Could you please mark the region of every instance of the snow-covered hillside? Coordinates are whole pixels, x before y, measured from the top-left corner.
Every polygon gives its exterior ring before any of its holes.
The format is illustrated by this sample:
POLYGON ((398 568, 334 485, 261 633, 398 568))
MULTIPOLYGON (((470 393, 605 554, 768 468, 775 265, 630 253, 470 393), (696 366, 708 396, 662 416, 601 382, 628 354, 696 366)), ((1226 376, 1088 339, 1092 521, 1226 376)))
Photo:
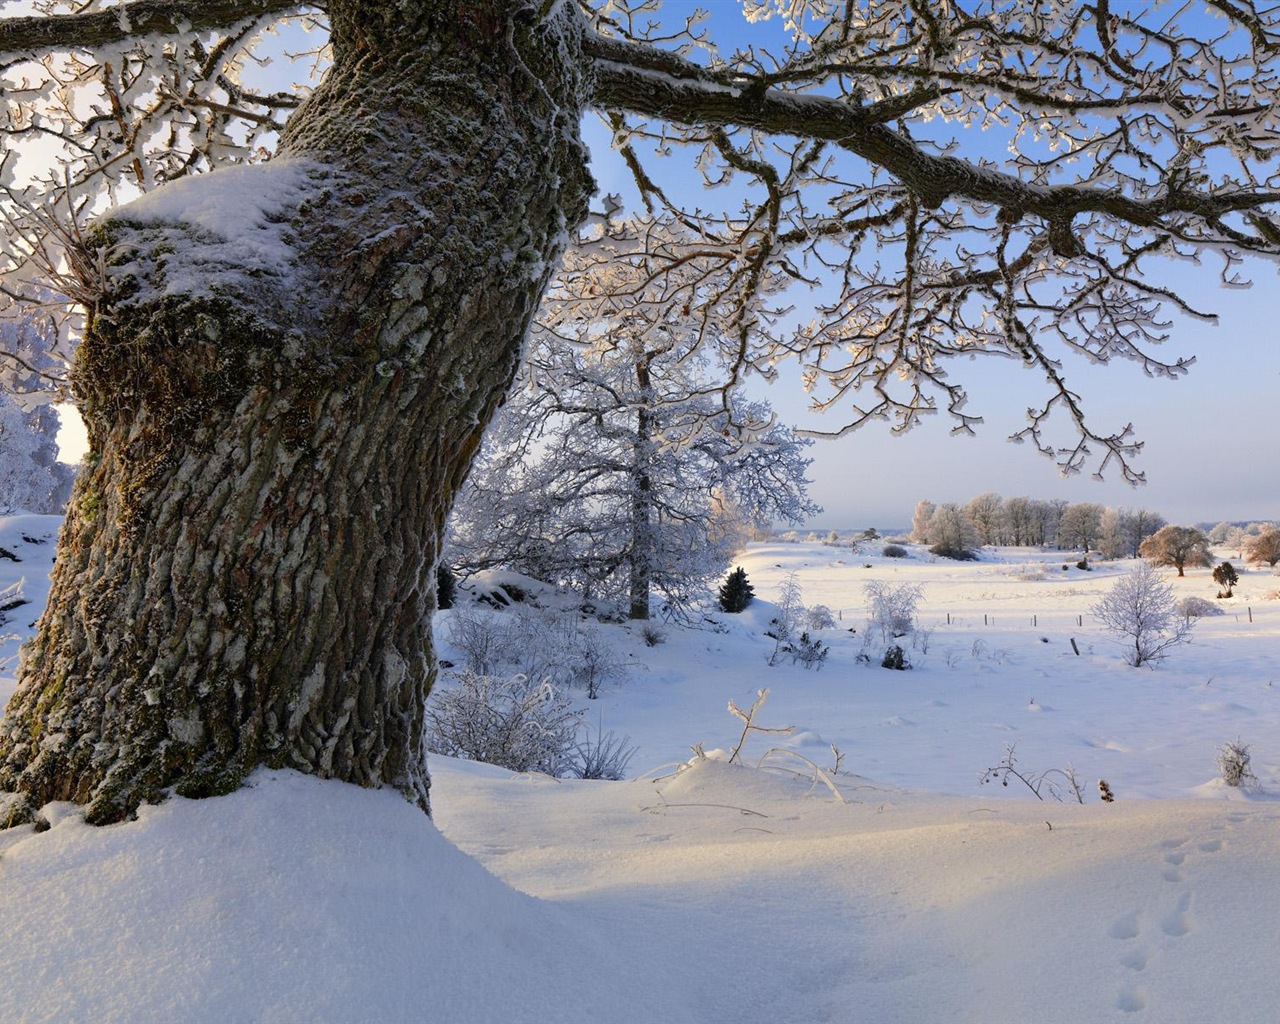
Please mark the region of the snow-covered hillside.
MULTIPOLYGON (((1062 571, 1062 555, 1001 551, 974 564, 889 559, 814 545, 755 546, 742 559, 760 600, 740 616, 720 616, 725 632, 664 627, 664 643, 649 648, 629 626, 608 626, 633 671, 589 706, 589 720, 633 737, 639 779, 617 783, 557 780, 441 758, 433 759, 434 825, 392 792, 369 792, 284 772, 258 772, 251 787, 229 797, 146 807, 134 823, 92 830, 68 807, 47 808, 51 830, 0 832, 1 1019, 7 1021, 745 1021, 1202 1021, 1270 1019, 1279 998, 1272 896, 1280 884, 1280 693, 1280 604, 1266 597, 1280 582, 1266 570, 1246 573, 1226 615, 1200 621, 1193 642, 1153 670, 1128 668, 1087 614, 1127 563, 1062 571), (865 633, 864 583, 874 579, 921 584, 920 624, 932 634, 906 651, 916 667, 901 673, 858 661, 865 633), (793 569, 808 601, 841 613, 839 628, 821 633, 832 652, 821 671, 767 663, 769 599, 793 569), (745 749, 749 765, 776 744, 830 766, 834 742, 845 756, 836 797, 794 757, 765 772, 712 757, 676 773, 692 744, 730 750, 742 728, 724 709, 729 698, 744 706, 768 686, 761 724, 798 726, 792 737, 750 737, 745 749), (977 783, 1011 742, 1028 770, 1074 767, 1089 786, 1086 804, 1040 802, 1022 786, 977 783), (1216 782, 1215 750, 1237 736, 1252 745, 1261 789, 1247 794, 1216 782), (1107 778, 1118 801, 1102 804, 1092 786, 1107 778)), ((0 523, 0 543, 25 561, 0 560, 0 586, 25 573, 28 595, 40 595, 52 545, 36 544, 57 522, 27 518, 0 523)), ((1180 593, 1214 596, 1206 569, 1175 582, 1180 593)))

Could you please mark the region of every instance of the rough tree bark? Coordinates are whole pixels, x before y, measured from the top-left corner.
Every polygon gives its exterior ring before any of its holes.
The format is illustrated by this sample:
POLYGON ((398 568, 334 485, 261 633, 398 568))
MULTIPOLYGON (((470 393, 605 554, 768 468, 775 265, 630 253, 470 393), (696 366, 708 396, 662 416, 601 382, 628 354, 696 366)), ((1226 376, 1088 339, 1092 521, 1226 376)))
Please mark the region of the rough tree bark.
POLYGON ((310 185, 287 215, 297 267, 285 278, 247 277, 242 286, 171 295, 175 261, 202 258, 195 234, 173 252, 174 227, 112 219, 97 237, 134 278, 117 281, 93 311, 73 382, 88 423, 92 451, 69 510, 47 612, 23 663, 0 737, 0 790, 11 791, 7 823, 29 819, 49 799, 85 802, 90 822, 117 821, 169 789, 192 796, 228 791, 259 763, 370 785, 393 784, 428 808, 422 709, 435 672, 429 629, 437 554, 447 510, 512 373, 531 317, 568 234, 584 215, 591 185, 578 135, 584 88, 580 21, 572 5, 547 5, 548 13, 502 0, 429 0, 409 5, 371 0, 330 0, 335 63, 320 88, 290 122, 279 155, 309 166, 310 185))
POLYGON ((650 365, 655 356, 647 353, 638 360, 635 367, 641 400, 636 413, 635 435, 632 445, 632 501, 631 518, 632 534, 628 560, 629 582, 629 617, 633 620, 648 620, 650 616, 650 595, 652 583, 652 569, 655 552, 653 484, 651 474, 652 442, 652 386, 650 365))

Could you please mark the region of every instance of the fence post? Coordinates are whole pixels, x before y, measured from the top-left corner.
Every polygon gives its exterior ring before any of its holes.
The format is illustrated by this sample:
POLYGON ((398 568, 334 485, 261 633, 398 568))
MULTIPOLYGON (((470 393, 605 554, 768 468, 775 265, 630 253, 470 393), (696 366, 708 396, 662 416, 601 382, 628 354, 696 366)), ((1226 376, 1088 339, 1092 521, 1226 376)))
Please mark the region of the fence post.
POLYGON ((1080 656, 1080 653, 1075 639, 1071 637, 1070 641, 1071 645, 1076 656, 1080 656))

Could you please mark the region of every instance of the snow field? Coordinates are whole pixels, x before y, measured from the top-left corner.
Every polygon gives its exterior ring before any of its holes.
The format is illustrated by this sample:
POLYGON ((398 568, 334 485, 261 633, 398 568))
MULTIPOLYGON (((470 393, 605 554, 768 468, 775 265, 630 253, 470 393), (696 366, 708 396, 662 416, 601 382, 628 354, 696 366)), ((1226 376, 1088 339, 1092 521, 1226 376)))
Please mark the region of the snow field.
MULTIPOLYGON (((844 753, 844 768, 895 786, 966 795, 986 794, 976 781, 1014 743, 1021 766, 1037 771, 1074 765, 1091 790, 1104 777, 1121 798, 1192 796, 1217 777, 1216 750, 1237 736, 1253 747, 1254 769, 1266 790, 1280 790, 1280 604, 1267 596, 1280 582, 1265 566, 1242 574, 1236 598, 1218 603, 1227 614, 1199 619, 1191 641, 1154 668, 1129 668, 1115 643, 1090 619, 1089 608, 1133 562, 1098 563, 1091 572, 1074 568, 1078 556, 1004 548, 980 562, 934 561, 914 547, 912 559, 890 559, 812 544, 754 545, 740 558, 758 597, 742 616, 719 615, 729 632, 667 630, 667 643, 649 650, 633 640, 637 669, 629 683, 590 703, 589 716, 639 742, 634 771, 685 758, 692 743, 730 747, 741 730, 724 709, 729 698, 746 708, 761 687, 771 691, 758 720, 767 726, 797 726, 791 738, 770 740, 830 765, 832 742, 844 753), (771 668, 765 663, 774 642, 763 635, 775 610, 768 601, 790 571, 798 572, 806 603, 842 612, 841 628, 819 634, 832 650, 820 672, 785 662, 771 668), (907 637, 899 639, 915 667, 904 673, 879 668, 884 646, 877 635, 866 649, 872 663, 858 664, 867 623, 862 586, 872 579, 921 585, 918 622, 929 635, 927 653, 907 637), (1041 564, 1043 578, 1021 579, 1041 564)), ((1215 596, 1216 588, 1206 568, 1172 580, 1177 595, 1215 596)), ((1031 797, 1014 789, 1000 796, 1031 797)), ((758 739, 748 750, 765 750, 758 739)))
MULTIPOLYGON (((1224 616, 1200 621, 1193 642, 1153 670, 1129 668, 1084 613, 1127 564, 1061 572, 1062 556, 999 551, 978 563, 880 559, 816 545, 759 545, 742 556, 759 599, 742 616, 720 616, 726 632, 663 627, 666 642, 649 649, 634 628, 608 626, 635 665, 628 681, 583 704, 590 724, 627 733, 641 746, 631 768, 645 777, 619 783, 558 780, 438 757, 432 759, 434 824, 391 791, 369 792, 288 772, 256 772, 249 787, 229 797, 143 807, 137 822, 93 830, 68 805, 46 808, 52 829, 0 832, 1 1021, 202 1021, 719 1022, 1057 1022, 1270 1020, 1280 995, 1273 896, 1280 882, 1280 744, 1272 676, 1280 657, 1273 574, 1251 569, 1224 616), (860 587, 871 578, 922 584, 921 622, 935 630, 907 673, 857 662, 865 626, 860 587), (833 650, 822 671, 767 664, 769 600, 789 570, 798 570, 806 602, 844 610, 842 628, 822 633, 833 650), (792 737, 750 736, 743 753, 751 765, 771 746, 785 746, 829 767, 832 741, 845 753, 839 801, 797 760, 764 772, 714 756, 676 773, 694 743, 729 751, 742 732, 726 701, 745 707, 768 686, 759 724, 798 726, 792 737), (1022 786, 977 785, 1010 742, 1027 769, 1078 768, 1088 804, 1040 802, 1022 786), (1259 792, 1232 791, 1216 780, 1215 749, 1236 736, 1253 745, 1259 792), (1109 780, 1118 801, 1098 802, 1095 778, 1109 780), (1048 564, 1043 579, 1021 579, 1035 560, 1048 564)), ((5 627, 25 634, 42 600, 52 540, 55 519, 0 521, 0 542, 25 560, 0 562, 0 585, 25 574, 32 603, 5 627)), ((1175 582, 1178 592, 1213 597, 1207 569, 1175 582)))

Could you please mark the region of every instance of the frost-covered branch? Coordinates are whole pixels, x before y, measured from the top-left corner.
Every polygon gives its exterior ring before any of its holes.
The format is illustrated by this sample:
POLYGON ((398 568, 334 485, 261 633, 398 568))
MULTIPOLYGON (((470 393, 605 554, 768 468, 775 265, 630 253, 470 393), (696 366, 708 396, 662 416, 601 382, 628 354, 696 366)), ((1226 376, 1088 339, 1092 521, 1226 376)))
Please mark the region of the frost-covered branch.
MULTIPOLYGON (((1057 349, 1100 363, 1115 357, 1136 361, 1149 376, 1178 377, 1193 359, 1157 355, 1170 326, 1165 310, 1203 320, 1207 314, 1165 284, 1158 263, 1218 256, 1224 284, 1239 285, 1242 259, 1280 257, 1280 181, 1273 158, 1280 121, 1280 14, 1244 4, 1218 4, 1215 19, 1184 8, 1157 11, 1109 4, 1053 5, 995 2, 825 4, 798 0, 784 5, 747 2, 751 21, 781 16, 785 24, 753 45, 722 55, 691 27, 659 45, 613 18, 597 18, 587 46, 596 68, 595 103, 609 111, 609 124, 646 201, 698 234, 704 261, 722 254, 705 290, 742 311, 735 346, 720 345, 736 380, 753 371, 769 376, 777 359, 799 358, 816 407, 839 417, 833 436, 885 419, 899 432, 944 409, 963 433, 982 423, 962 381, 951 379, 947 360, 987 353, 1017 360, 1043 380, 1048 392, 1016 439, 1030 439, 1066 472, 1117 467, 1131 483, 1143 479, 1131 462, 1140 449, 1128 426, 1113 431, 1092 426, 1057 349), (660 161, 644 156, 649 145, 663 158, 687 149, 708 185, 744 197, 733 219, 706 214, 704 200, 682 205, 661 183, 660 161), (793 286, 767 294, 794 298, 805 284, 822 282, 812 319, 788 338, 750 283, 749 267, 793 286)), ((626 25, 644 24, 651 5, 616 1, 609 9, 635 12, 626 25)))
POLYGON ((267 15, 279 15, 322 5, 291 0, 136 0, 115 6, 72 14, 0 18, 0 57, 71 49, 80 50, 116 44, 146 36, 173 36, 224 28, 267 15))

